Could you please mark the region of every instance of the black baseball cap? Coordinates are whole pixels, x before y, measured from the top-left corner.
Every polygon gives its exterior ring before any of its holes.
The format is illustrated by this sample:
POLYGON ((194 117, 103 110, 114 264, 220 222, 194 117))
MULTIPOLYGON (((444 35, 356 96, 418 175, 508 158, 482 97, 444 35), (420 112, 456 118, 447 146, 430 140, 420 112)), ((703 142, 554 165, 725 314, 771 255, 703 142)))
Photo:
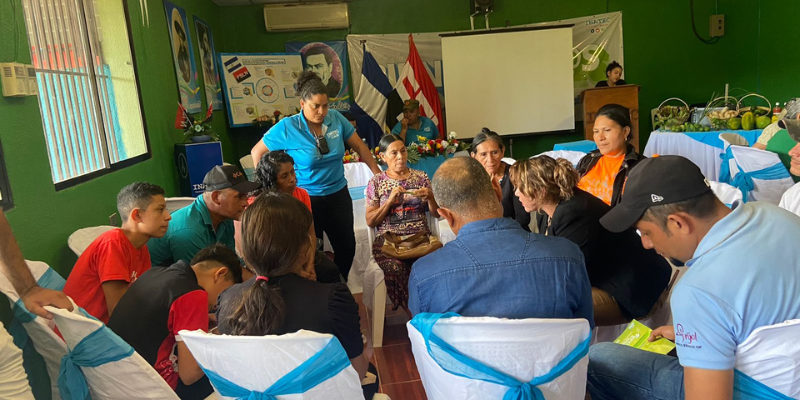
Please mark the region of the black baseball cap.
POLYGON ((686 158, 679 156, 670 155, 651 158, 641 161, 630 171, 623 189, 622 201, 600 219, 601 224, 608 230, 612 232, 621 232, 635 225, 649 207, 653 206, 671 204, 691 199, 712 192, 709 183, 697 166, 686 158))
POLYGON ((243 172, 235 165, 224 165, 220 166, 215 166, 212 170, 208 172, 204 178, 205 191, 209 192, 231 188, 241 193, 248 193, 256 190, 262 187, 260 183, 249 181, 243 172))

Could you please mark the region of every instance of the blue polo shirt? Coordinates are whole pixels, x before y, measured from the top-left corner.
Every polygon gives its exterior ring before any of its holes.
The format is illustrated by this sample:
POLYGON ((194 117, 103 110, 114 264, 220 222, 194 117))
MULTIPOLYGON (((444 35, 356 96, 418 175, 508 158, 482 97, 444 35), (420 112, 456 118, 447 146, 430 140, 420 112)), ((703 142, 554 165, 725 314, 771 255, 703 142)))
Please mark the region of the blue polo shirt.
POLYGON ((789 212, 767 203, 752 202, 737 206, 730 214, 715 224, 700 242, 692 259, 686 263, 689 268, 672 293, 671 302, 679 361, 682 366, 715 370, 728 370, 734 367, 737 347, 757 328, 800 318, 800 252, 797 247, 800 236, 800 218, 789 212))
POLYGON ((591 288, 582 252, 579 247, 567 239, 530 233, 524 230, 516 221, 506 218, 495 218, 468 223, 458 233, 457 238, 438 250, 414 262, 409 279, 409 310, 414 315, 425 312, 436 313, 454 312, 464 316, 485 316, 516 319, 529 318, 584 318, 594 328, 591 288))
POLYGON ((169 266, 181 260, 188 264, 197 253, 204 248, 215 243, 219 242, 235 250, 234 228, 233 221, 229 219, 220 223, 215 232, 213 228, 211 216, 201 193, 193 203, 172 213, 172 217, 166 234, 160 238, 154 238, 148 241, 152 266, 169 266))
POLYGON ((329 110, 322 124, 322 130, 330 150, 328 154, 321 155, 316 145, 316 140, 314 135, 310 130, 302 112, 287 118, 282 119, 265 133, 262 140, 269 150, 285 150, 294 160, 298 186, 308 191, 310 196, 325 196, 335 193, 345 187, 347 183, 344 175, 343 158, 345 150, 345 143, 352 136, 355 131, 349 121, 336 110, 329 110))
MULTIPOLYGON (((439 133, 437 127, 432 120, 426 117, 420 116, 419 118, 420 122, 420 126, 418 130, 409 127, 407 131, 405 143, 407 146, 412 143, 418 142, 418 136, 422 136, 430 140, 434 140, 439 138, 439 133)), ((399 134, 403 128, 399 121, 392 130, 392 134, 399 134)))

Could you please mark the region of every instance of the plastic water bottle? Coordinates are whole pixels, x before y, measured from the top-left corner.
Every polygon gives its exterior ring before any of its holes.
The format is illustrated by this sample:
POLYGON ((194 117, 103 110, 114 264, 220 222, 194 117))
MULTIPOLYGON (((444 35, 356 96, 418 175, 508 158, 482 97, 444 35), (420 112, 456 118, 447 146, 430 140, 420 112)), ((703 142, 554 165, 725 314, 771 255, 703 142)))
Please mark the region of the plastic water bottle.
POLYGON ((775 106, 772 111, 773 113, 773 115, 771 121, 773 123, 777 122, 779 118, 779 114, 782 112, 782 108, 780 107, 779 103, 776 102, 775 106))

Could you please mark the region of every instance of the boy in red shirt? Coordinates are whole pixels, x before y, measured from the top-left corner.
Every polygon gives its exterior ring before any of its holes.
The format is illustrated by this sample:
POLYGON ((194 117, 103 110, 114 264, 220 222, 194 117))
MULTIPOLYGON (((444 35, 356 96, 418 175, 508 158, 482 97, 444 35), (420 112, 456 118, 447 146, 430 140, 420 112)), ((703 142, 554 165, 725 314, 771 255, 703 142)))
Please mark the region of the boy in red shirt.
POLYGON ((132 283, 151 266, 150 256, 146 244, 150 238, 164 236, 171 218, 166 206, 164 191, 161 187, 145 182, 137 182, 124 187, 117 196, 117 207, 123 222, 122 227, 106 232, 95 239, 79 258, 69 276, 63 291, 91 315, 106 323, 120 299, 132 283))

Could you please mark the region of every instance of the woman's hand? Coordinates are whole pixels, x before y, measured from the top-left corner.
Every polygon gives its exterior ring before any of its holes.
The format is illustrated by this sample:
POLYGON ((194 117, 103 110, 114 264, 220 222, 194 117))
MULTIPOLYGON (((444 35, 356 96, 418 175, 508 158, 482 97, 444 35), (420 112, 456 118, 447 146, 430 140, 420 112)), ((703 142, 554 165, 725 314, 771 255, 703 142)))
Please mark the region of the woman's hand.
POLYGON ((387 203, 391 205, 397 205, 402 203, 404 194, 402 193, 406 190, 401 186, 396 186, 398 187, 393 188, 387 200, 387 203))
POLYGON ((417 189, 415 193, 415 195, 421 199, 421 200, 426 202, 433 199, 434 198, 433 193, 429 188, 425 187, 419 189, 417 189))

